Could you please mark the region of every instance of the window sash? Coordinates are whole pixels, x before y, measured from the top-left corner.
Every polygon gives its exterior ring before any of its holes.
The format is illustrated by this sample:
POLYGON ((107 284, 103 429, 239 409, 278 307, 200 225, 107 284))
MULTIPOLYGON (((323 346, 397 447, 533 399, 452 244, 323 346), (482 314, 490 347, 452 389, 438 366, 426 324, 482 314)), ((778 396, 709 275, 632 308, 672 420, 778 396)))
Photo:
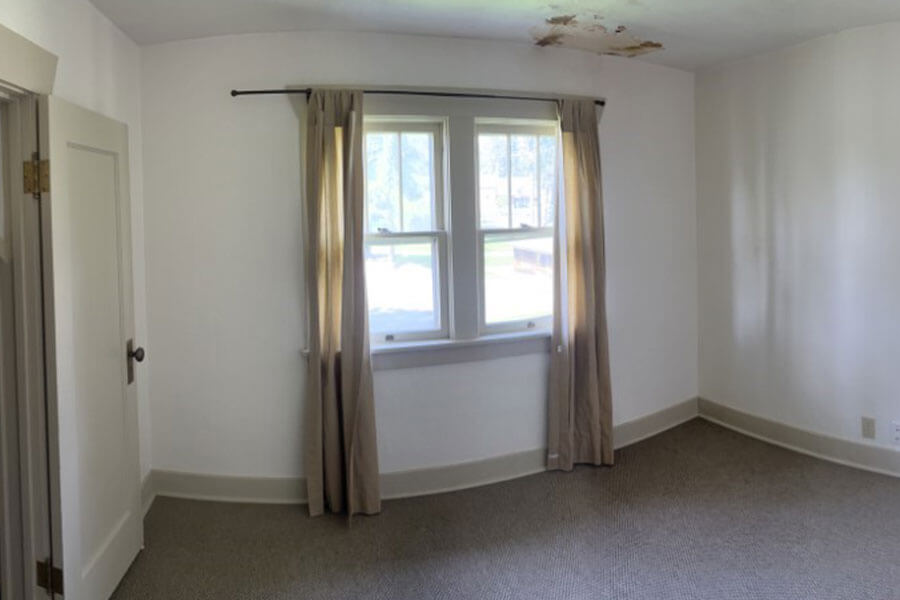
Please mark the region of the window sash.
MULTIPOLYGON (((514 230, 531 226, 513 225, 512 160, 512 137, 519 135, 535 137, 536 146, 535 155, 536 176, 535 181, 535 197, 537 204, 537 221, 540 227, 547 227, 541 223, 543 212, 541 193, 542 189, 541 170, 541 137, 553 137, 556 143, 557 164, 559 156, 558 124, 551 122, 529 122, 512 120, 477 120, 475 135, 475 177, 477 228, 482 229, 481 200, 481 175, 479 146, 479 136, 483 134, 488 135, 503 135, 506 139, 507 181, 507 208, 508 230, 514 230)), ((558 201, 558 185, 554 185, 553 200, 558 201)), ((557 167, 556 179, 558 183, 559 175, 557 167)))
MULTIPOLYGON (((364 141, 368 133, 394 133, 400 135, 404 133, 432 133, 433 144, 432 167, 433 198, 432 213, 432 230, 446 230, 446 210, 444 200, 445 179, 444 168, 444 138, 445 120, 426 117, 392 117, 366 116, 364 120, 364 141)), ((400 165, 400 175, 398 179, 399 216, 400 230, 404 229, 403 214, 402 145, 398 150, 400 165)), ((369 231, 370 222, 368 198, 366 198, 365 213, 365 226, 367 233, 378 233, 369 231)), ((389 233, 417 233, 418 230, 393 232, 389 233)), ((366 158, 367 155, 364 148, 364 165, 368 162, 366 158)))
POLYGON ((504 240, 539 239, 553 237, 554 231, 552 227, 543 227, 541 228, 505 229, 501 228, 487 229, 481 229, 478 233, 478 272, 479 316, 479 334, 486 335, 523 331, 548 330, 552 327, 552 314, 535 318, 514 320, 488 324, 486 316, 486 292, 487 282, 485 272, 485 255, 486 241, 488 237, 504 240))
POLYGON ((364 240, 366 246, 388 246, 406 243, 430 243, 436 254, 436 268, 432 276, 432 287, 433 301, 439 315, 440 327, 434 329, 393 332, 389 331, 379 332, 370 331, 372 344, 377 346, 397 341, 416 341, 447 338, 449 334, 449 319, 448 252, 448 236, 446 231, 433 231, 429 232, 408 232, 367 234, 364 240))
POLYGON ((523 119, 477 119, 476 124, 476 135, 482 133, 488 134, 531 135, 535 135, 556 136, 558 131, 558 122, 547 120, 523 119))

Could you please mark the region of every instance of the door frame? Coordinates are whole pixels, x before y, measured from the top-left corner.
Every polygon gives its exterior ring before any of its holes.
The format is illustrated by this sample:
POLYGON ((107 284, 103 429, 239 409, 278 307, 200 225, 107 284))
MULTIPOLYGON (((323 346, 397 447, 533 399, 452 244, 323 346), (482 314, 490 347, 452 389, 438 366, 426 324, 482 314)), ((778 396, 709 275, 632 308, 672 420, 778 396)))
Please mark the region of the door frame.
MULTIPOLYGON (((9 290, 8 297, 0 298, 0 311, 11 310, 12 314, 11 328, 13 344, 0 346, 0 360, 7 364, 0 366, 0 599, 24 597, 23 529, 22 524, 19 434, 19 409, 17 356, 18 352, 15 331, 17 320, 15 316, 15 291, 9 290), (3 357, 5 351, 11 351, 12 357, 3 357), (3 305, 7 300, 12 304, 7 309, 3 305), (5 366, 12 366, 12 370, 4 371, 5 366)), ((9 233, 0 229, 0 257, 10 263, 10 282, 14 284, 12 241, 12 193, 11 178, 13 172, 11 154, 9 106, 9 98, 3 96, 0 100, 0 203, 9 233)))
POLYGON ((56 402, 48 393, 47 342, 45 308, 53 299, 46 292, 47 274, 45 268, 50 249, 49 228, 49 210, 45 210, 40 199, 25 191, 23 172, 25 160, 42 159, 38 114, 38 94, 52 94, 59 57, 0 23, 0 99, 4 100, 7 126, 5 157, 10 204, 11 252, 13 262, 14 312, 16 343, 16 406, 0 407, 3 423, 0 427, 0 517, 3 532, 10 534, 8 540, 0 533, 0 586, 4 600, 18 599, 29 600, 59 597, 37 586, 37 561, 45 561, 51 569, 59 566, 61 542, 58 515, 58 502, 54 502, 52 468, 58 469, 58 459, 52 463, 56 402), (20 526, 10 530, 11 521, 18 521, 20 526), (15 413, 15 419, 5 418, 15 413))
MULTIPOLYGON (((10 598, 21 597, 26 600, 48 597, 48 591, 38 585, 36 564, 41 560, 52 567, 58 555, 54 551, 54 524, 51 484, 51 459, 52 421, 47 382, 48 376, 45 309, 48 298, 45 292, 47 239, 45 235, 48 219, 40 198, 25 191, 23 177, 24 162, 40 158, 37 96, 11 88, 5 88, 8 133, 7 163, 10 200, 11 252, 13 264, 16 346, 16 407, 6 407, 7 412, 15 411, 17 419, 5 432, 6 442, 18 437, 18 481, 11 477, 5 479, 4 486, 9 490, 4 503, 14 512, 12 494, 17 495, 21 527, 11 531, 16 538, 9 541, 7 552, 16 547, 20 548, 19 560, 3 561, 4 581, 9 577, 9 587, 18 586, 19 595, 8 592, 10 598)), ((12 511, 7 518, 12 521, 16 514, 12 511)), ((12 474, 13 469, 7 464, 6 472, 12 474)))

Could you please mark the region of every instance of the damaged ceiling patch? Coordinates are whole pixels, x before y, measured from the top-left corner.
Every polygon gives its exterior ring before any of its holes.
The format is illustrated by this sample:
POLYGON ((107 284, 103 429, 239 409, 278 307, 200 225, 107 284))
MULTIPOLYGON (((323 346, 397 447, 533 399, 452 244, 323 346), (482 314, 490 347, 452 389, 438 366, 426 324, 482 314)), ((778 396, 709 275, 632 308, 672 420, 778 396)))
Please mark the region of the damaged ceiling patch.
POLYGON ((561 14, 547 18, 543 24, 531 31, 535 44, 542 47, 557 46, 583 50, 600 54, 633 57, 664 49, 661 43, 639 39, 621 24, 611 29, 601 22, 602 16, 595 14, 584 15, 568 14, 561 14))

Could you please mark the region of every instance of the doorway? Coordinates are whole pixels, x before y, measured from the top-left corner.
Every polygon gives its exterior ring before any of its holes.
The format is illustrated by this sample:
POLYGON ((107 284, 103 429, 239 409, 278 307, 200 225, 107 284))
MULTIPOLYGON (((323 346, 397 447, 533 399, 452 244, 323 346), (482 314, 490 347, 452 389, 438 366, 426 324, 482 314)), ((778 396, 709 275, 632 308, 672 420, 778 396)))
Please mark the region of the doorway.
POLYGON ((48 451, 48 431, 44 334, 43 253, 41 207, 38 195, 27 191, 30 174, 25 165, 34 166, 33 157, 38 149, 37 98, 29 94, 0 89, 0 600, 47 598, 47 582, 53 578, 52 532, 48 451))
POLYGON ((18 438, 18 414, 16 380, 16 347, 11 228, 11 208, 9 184, 10 175, 8 133, 8 102, 0 99, 0 457, 0 530, 2 537, 0 544, 0 599, 21 597, 23 584, 21 508, 18 438))

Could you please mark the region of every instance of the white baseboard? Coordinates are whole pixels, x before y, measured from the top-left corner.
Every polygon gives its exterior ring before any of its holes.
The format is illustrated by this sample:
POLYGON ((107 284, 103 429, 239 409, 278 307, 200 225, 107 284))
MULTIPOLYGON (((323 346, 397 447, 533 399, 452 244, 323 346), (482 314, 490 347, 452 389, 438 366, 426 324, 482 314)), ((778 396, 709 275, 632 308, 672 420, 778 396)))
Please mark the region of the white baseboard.
POLYGON ((832 462, 860 469, 896 477, 900 477, 900 452, 887 447, 844 439, 795 427, 743 412, 702 398, 698 400, 699 417, 751 437, 801 453, 832 462))
MULTIPOLYGON (((302 504, 306 502, 306 483, 304 478, 279 477, 242 477, 213 475, 153 469, 145 479, 142 488, 142 500, 146 514, 156 496, 232 502, 302 504)), ((402 498, 454 491, 508 480, 545 471, 546 448, 537 448, 511 454, 458 464, 381 474, 382 497, 386 499, 402 498)), ((692 419, 698 415, 697 399, 691 399, 649 415, 615 426, 613 432, 614 446, 618 449, 655 435, 692 419)))
POLYGON ((614 449, 619 449, 657 435, 663 432, 698 417, 698 398, 693 398, 645 416, 614 426, 613 433, 614 449))
POLYGON ((301 504, 306 502, 306 482, 304 478, 281 477, 249 477, 216 475, 164 470, 152 470, 145 482, 148 489, 141 495, 146 499, 145 510, 149 510, 150 505, 155 497, 160 495, 180 498, 247 503, 292 504, 301 504))
POLYGON ((141 486, 141 503, 143 515, 146 515, 157 495, 154 477, 154 473, 151 469, 143 479, 141 486))

